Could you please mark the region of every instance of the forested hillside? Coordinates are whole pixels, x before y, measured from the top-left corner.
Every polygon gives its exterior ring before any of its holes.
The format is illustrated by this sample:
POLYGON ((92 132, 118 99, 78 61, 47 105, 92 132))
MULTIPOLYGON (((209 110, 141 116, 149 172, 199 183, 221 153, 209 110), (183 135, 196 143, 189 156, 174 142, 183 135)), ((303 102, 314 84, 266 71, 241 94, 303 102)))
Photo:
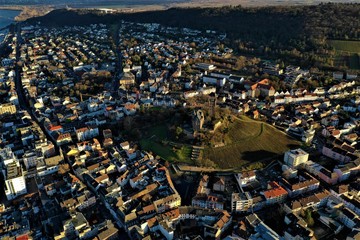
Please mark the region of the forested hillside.
POLYGON ((88 10, 78 10, 74 11, 56 10, 43 17, 34 19, 30 21, 41 21, 47 24, 61 25, 66 24, 86 24, 94 22, 99 22, 111 24, 120 20, 143 22, 154 22, 170 26, 195 28, 200 29, 211 29, 227 33, 230 45, 241 54, 260 55, 269 58, 281 58, 287 62, 299 64, 303 66, 315 66, 325 68, 333 68, 336 51, 326 41, 330 39, 347 40, 360 40, 360 4, 334 4, 328 3, 311 6, 293 6, 257 8, 228 7, 214 8, 175 8, 164 11, 155 11, 132 13, 121 13, 105 15, 101 13, 88 10))

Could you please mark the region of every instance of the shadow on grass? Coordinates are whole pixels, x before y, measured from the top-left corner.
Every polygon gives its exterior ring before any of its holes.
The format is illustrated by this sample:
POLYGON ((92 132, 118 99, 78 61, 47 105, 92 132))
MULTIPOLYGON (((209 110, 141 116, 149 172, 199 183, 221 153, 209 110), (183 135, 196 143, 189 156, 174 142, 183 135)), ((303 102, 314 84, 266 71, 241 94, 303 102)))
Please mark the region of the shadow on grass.
POLYGON ((291 141, 295 141, 299 142, 300 145, 300 141, 298 137, 287 134, 286 135, 287 140, 291 141))
POLYGON ((292 149, 298 148, 302 145, 298 144, 287 144, 287 148, 292 149))

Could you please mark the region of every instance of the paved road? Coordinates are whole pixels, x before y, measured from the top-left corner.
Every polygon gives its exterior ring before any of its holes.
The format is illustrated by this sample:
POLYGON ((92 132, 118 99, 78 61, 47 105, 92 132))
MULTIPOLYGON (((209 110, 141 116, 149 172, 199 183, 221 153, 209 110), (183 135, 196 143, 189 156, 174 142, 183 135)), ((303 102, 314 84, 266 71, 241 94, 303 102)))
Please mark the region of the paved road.
POLYGON ((115 31, 115 34, 113 40, 113 47, 116 49, 113 49, 113 50, 117 57, 117 61, 115 66, 116 68, 116 70, 112 80, 112 85, 111 89, 113 96, 113 97, 117 97, 118 94, 119 84, 120 77, 123 71, 122 62, 122 56, 121 52, 119 48, 119 40, 120 40, 118 32, 119 32, 119 28, 118 27, 115 31))

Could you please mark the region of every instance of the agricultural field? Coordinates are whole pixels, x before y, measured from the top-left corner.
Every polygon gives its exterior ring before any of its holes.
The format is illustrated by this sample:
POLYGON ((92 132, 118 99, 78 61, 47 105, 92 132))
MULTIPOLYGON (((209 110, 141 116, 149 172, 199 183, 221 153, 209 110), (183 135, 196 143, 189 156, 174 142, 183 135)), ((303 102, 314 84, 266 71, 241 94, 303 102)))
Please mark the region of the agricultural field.
POLYGON ((355 41, 337 40, 328 40, 329 45, 333 47, 338 51, 341 51, 355 53, 360 53, 360 41, 355 41))
POLYGON ((334 62, 334 65, 339 67, 340 66, 346 66, 351 69, 355 69, 360 70, 360 41, 356 41, 334 40, 330 40, 329 39, 328 44, 333 47, 336 51, 334 62))
POLYGON ((221 168, 236 168, 246 164, 253 163, 258 161, 265 160, 283 153, 291 148, 298 147, 300 143, 273 127, 265 123, 252 120, 243 116, 242 118, 235 121, 230 125, 228 133, 225 139, 226 145, 218 148, 209 147, 204 150, 204 158, 208 158, 221 168))

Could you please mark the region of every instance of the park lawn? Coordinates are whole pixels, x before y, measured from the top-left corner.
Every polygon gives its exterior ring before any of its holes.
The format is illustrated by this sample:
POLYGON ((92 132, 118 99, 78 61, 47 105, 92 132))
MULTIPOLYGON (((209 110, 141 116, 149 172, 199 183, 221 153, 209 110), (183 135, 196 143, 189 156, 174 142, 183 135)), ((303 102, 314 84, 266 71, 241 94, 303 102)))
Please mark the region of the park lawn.
POLYGON ((176 161, 177 157, 175 153, 169 145, 164 145, 160 143, 150 139, 144 139, 140 141, 141 148, 145 150, 150 151, 154 153, 164 159, 172 162, 176 161))
POLYGON ((176 150, 176 153, 177 159, 180 163, 181 162, 192 164, 193 163, 191 159, 192 148, 184 145, 180 149, 176 150))
POLYGON ((167 130, 168 132, 166 125, 158 125, 151 127, 147 130, 147 134, 146 132, 147 137, 151 137, 154 136, 159 139, 164 140, 167 138, 167 130))
POLYGON ((151 151, 165 160, 171 162, 177 162, 192 163, 191 156, 191 151, 192 151, 191 147, 185 145, 180 148, 176 148, 168 144, 163 144, 162 142, 167 140, 167 129, 166 125, 157 125, 152 127, 147 130, 146 135, 140 142, 141 148, 148 151, 151 151))
POLYGON ((263 160, 282 154, 291 148, 299 146, 300 143, 273 127, 265 123, 252 120, 248 118, 241 118, 243 119, 236 120, 229 129, 230 130, 227 138, 229 142, 225 146, 216 148, 209 147, 204 150, 204 157, 212 161, 221 168, 237 168, 247 164, 263 160))

